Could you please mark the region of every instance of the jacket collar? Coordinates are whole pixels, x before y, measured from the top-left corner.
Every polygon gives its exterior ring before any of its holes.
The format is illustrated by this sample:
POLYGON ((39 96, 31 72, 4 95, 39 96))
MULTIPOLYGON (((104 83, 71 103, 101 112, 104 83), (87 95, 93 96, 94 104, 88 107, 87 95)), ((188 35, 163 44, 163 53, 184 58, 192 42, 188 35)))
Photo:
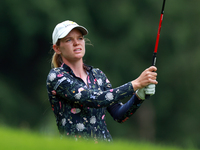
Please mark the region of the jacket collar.
MULTIPOLYGON (((61 65, 61 69, 62 67, 66 72, 70 72, 69 73, 74 75, 73 71, 69 66, 64 63, 61 65)), ((83 66, 86 71, 89 72, 93 69, 93 67, 85 64, 83 66)))

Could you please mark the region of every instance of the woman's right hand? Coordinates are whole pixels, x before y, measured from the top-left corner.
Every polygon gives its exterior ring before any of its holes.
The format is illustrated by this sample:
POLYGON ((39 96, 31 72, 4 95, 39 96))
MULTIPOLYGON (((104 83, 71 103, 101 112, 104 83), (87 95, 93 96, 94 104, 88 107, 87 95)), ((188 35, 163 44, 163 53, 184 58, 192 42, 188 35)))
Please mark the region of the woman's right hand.
POLYGON ((157 80, 156 82, 157 77, 157 73, 154 71, 157 71, 157 68, 154 66, 152 66, 148 68, 141 73, 139 77, 131 82, 135 92, 138 88, 139 89, 143 88, 150 84, 158 84, 157 80))

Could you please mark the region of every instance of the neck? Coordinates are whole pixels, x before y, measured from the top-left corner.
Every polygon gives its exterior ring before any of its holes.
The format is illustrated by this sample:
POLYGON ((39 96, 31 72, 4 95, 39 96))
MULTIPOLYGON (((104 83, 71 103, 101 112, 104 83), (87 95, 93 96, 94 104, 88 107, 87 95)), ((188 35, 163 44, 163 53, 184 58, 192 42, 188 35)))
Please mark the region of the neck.
POLYGON ((86 73, 83 67, 84 64, 83 63, 82 58, 81 60, 74 62, 64 61, 64 63, 70 67, 73 71, 76 76, 81 78, 85 76, 86 73))

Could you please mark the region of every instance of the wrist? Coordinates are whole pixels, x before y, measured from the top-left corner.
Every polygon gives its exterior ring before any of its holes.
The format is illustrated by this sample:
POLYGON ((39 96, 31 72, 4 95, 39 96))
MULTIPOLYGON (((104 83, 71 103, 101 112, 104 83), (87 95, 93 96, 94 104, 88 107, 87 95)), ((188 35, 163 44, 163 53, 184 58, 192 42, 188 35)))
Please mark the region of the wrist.
POLYGON ((138 83, 134 80, 132 81, 131 81, 134 91, 136 91, 140 88, 139 87, 138 83))
POLYGON ((139 99, 144 100, 145 98, 145 92, 143 87, 142 89, 138 89, 136 92, 136 95, 139 99))
POLYGON ((138 99, 139 100, 143 100, 136 94, 138 93, 135 94, 138 99))

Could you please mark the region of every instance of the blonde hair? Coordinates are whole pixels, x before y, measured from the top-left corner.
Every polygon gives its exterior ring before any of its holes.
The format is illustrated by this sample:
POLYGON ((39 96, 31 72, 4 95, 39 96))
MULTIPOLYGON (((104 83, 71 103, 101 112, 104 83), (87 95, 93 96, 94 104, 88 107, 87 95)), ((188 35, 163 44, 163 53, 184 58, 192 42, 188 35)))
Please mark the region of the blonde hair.
POLYGON ((63 62, 60 54, 57 54, 55 51, 52 57, 51 67, 53 68, 57 68, 61 66, 63 62))
MULTIPOLYGON (((56 68, 61 67, 61 66, 63 62, 61 55, 56 53, 55 51, 52 57, 51 66, 52 68, 56 68)), ((92 45, 90 40, 86 38, 84 38, 86 46, 87 45, 92 45)), ((58 41, 56 43, 57 46, 61 45, 60 44, 60 39, 58 39, 58 41)))
MULTIPOLYGON (((54 50, 54 53, 52 57, 51 66, 53 68, 57 68, 61 66, 63 62, 62 59, 61 55, 56 53, 54 50)), ((58 39, 58 41, 56 43, 57 46, 61 45, 60 44, 60 39, 58 39)), ((53 48, 52 47, 52 49, 53 49, 53 48)))

